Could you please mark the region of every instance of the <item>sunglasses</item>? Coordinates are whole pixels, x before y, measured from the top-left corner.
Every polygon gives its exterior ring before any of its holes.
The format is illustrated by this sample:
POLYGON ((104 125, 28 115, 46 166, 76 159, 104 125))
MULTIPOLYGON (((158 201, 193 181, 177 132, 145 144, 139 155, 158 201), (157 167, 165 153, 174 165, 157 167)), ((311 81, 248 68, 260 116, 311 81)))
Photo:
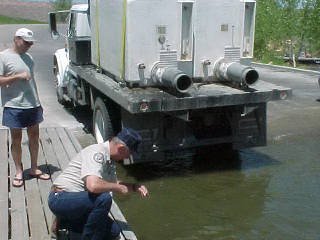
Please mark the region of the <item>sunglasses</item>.
POLYGON ((30 42, 23 40, 23 44, 28 45, 33 45, 33 42, 30 42))
POLYGON ((30 42, 26 41, 21 37, 18 38, 22 40, 24 45, 33 45, 33 42, 30 42))

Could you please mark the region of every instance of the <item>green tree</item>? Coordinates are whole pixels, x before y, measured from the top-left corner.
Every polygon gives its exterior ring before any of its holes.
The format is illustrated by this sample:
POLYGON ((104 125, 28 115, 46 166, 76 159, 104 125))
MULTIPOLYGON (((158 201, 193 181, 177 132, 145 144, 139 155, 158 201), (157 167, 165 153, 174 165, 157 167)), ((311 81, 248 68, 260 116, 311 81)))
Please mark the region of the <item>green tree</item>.
POLYGON ((306 51, 319 54, 320 44, 320 0, 257 0, 255 45, 255 56, 258 60, 267 57, 271 58, 272 57, 282 55, 285 53, 289 53, 291 55, 306 51), (280 53, 275 50, 283 50, 280 53))
POLYGON ((72 4, 72 0, 56 0, 52 2, 53 6, 53 9, 56 11, 68 9, 70 9, 72 4))
MULTIPOLYGON (((56 0, 52 2, 52 6, 54 11, 56 11, 67 10, 71 8, 72 4, 72 0, 56 0)), ((57 21, 61 22, 65 22, 66 19, 68 15, 67 13, 62 13, 58 15, 57 16, 57 21)))
POLYGON ((309 21, 308 23, 310 27, 310 29, 309 27, 310 33, 308 35, 309 40, 311 45, 311 51, 313 51, 319 58, 320 56, 320 0, 313 0, 311 4, 312 4, 312 12, 310 15, 309 21))
POLYGON ((271 45, 275 40, 279 39, 280 33, 281 35, 280 28, 280 23, 281 25, 280 18, 281 14, 280 10, 279 5, 276 0, 258 0, 257 3, 256 15, 255 38, 255 50, 254 54, 256 58, 260 59, 266 55, 272 55, 273 47, 272 49, 271 45))

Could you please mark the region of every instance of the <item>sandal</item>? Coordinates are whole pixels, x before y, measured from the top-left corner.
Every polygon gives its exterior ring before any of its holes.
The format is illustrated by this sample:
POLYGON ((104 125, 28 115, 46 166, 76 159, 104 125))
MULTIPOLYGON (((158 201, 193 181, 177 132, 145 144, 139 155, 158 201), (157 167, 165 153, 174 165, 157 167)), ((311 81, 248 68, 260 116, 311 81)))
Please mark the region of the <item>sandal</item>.
POLYGON ((23 186, 24 182, 23 178, 19 178, 15 176, 13 179, 12 184, 14 187, 19 187, 23 186))
POLYGON ((43 180, 50 180, 51 177, 49 176, 51 175, 41 172, 37 174, 33 174, 29 173, 30 176, 34 178, 37 178, 43 180))

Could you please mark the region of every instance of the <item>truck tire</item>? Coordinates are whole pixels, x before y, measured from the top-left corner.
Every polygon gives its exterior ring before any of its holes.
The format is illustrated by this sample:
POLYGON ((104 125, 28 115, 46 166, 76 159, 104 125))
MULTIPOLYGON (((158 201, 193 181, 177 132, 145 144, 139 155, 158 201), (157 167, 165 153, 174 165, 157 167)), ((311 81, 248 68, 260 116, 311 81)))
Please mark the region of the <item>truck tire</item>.
POLYGON ((62 87, 59 87, 59 82, 61 81, 60 76, 59 68, 58 65, 55 65, 54 68, 55 77, 56 85, 56 93, 58 102, 62 105, 66 106, 68 103, 63 97, 63 92, 64 92, 62 87))
POLYGON ((95 103, 94 107, 93 120, 93 130, 95 138, 97 142, 97 143, 101 143, 109 139, 114 136, 115 132, 112 124, 110 114, 110 110, 108 110, 105 104, 101 98, 97 97, 95 103))

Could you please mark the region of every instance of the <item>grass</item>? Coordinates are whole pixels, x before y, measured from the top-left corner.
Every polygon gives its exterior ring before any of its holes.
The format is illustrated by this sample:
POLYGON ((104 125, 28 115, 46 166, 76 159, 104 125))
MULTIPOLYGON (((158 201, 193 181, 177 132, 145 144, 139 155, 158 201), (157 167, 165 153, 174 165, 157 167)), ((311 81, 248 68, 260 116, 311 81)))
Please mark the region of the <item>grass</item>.
POLYGON ((289 63, 284 61, 285 60, 278 58, 280 57, 268 56, 264 56, 260 59, 258 59, 254 58, 254 61, 266 64, 271 64, 283 66, 289 66, 289 63))
MULTIPOLYGON (((292 63, 290 61, 286 61, 278 57, 270 56, 265 56, 260 59, 258 59, 254 58, 253 61, 254 62, 266 64, 270 64, 279 66, 292 67, 292 63)), ((296 62, 296 67, 297 69, 314 70, 319 71, 320 67, 319 65, 313 64, 303 64, 296 62)))
POLYGON ((34 20, 18 18, 14 18, 1 15, 0 16, 0 25, 9 24, 44 24, 46 23, 34 20))

